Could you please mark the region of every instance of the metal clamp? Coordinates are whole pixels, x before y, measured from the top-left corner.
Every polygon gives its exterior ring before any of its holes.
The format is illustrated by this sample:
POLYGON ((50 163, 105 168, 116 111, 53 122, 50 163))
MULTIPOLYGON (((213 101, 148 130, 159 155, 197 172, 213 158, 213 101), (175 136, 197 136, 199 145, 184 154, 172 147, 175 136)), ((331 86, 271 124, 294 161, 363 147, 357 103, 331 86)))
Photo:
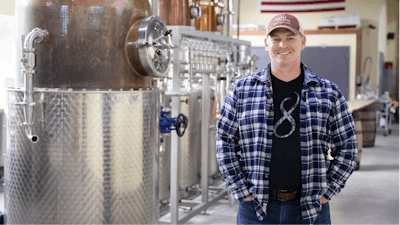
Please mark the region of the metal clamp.
POLYGON ((220 2, 216 3, 212 2, 206 2, 200 1, 199 4, 201 6, 212 6, 221 8, 225 8, 225 4, 220 2))
POLYGON ((217 16, 217 25, 225 25, 226 21, 226 17, 224 13, 219 13, 217 16))
POLYGON ((190 12, 191 18, 194 19, 199 19, 201 16, 201 9, 199 5, 197 4, 193 4, 191 7, 190 12))
POLYGON ((168 96, 189 96, 191 93, 191 91, 187 92, 165 92, 165 95, 168 96))

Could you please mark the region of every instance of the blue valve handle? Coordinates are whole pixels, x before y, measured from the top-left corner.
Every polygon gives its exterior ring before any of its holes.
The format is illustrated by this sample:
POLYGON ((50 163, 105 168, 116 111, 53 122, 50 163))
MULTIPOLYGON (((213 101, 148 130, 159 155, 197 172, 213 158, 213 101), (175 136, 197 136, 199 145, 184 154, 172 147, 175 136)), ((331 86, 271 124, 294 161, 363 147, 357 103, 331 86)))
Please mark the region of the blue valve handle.
POLYGON ((177 127, 176 131, 178 136, 181 137, 183 136, 185 132, 188 125, 188 118, 184 115, 180 113, 177 118, 176 121, 176 129, 177 127))
POLYGON ((161 112, 160 123, 160 132, 163 133, 170 133, 172 130, 176 130, 178 136, 181 137, 183 136, 188 124, 188 120, 186 116, 182 114, 179 114, 178 117, 174 118, 170 118, 166 117, 166 116, 171 113, 167 112, 161 112))

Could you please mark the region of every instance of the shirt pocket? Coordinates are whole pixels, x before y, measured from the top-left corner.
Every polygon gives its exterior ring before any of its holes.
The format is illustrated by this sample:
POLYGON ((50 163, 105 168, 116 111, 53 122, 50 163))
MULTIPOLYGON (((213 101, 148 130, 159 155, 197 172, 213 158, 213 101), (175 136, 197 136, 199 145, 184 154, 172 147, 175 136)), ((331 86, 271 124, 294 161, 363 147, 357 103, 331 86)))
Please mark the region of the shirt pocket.
POLYGON ((309 107, 310 111, 311 126, 313 127, 313 130, 317 130, 319 132, 324 131, 321 133, 326 133, 327 131, 326 129, 331 107, 328 100, 326 99, 320 99, 316 97, 313 97, 308 100, 309 107))

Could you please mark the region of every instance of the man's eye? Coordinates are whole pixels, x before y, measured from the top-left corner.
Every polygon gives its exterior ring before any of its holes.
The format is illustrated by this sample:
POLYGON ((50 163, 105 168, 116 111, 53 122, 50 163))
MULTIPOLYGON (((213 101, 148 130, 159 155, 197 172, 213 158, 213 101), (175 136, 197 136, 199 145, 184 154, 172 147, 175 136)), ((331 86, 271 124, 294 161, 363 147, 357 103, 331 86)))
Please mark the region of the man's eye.
POLYGON ((273 39, 273 41, 277 41, 276 42, 280 40, 278 39, 273 39))
POLYGON ((286 40, 294 40, 294 38, 289 38, 286 40))

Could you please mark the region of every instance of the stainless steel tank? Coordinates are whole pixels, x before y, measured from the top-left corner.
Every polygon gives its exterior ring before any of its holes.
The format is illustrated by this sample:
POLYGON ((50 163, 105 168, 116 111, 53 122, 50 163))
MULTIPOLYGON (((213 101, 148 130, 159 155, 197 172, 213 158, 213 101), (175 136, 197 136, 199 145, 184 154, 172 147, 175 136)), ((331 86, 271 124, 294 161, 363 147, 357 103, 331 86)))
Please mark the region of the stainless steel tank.
POLYGON ((182 189, 190 188, 192 186, 200 183, 201 165, 201 121, 202 115, 201 111, 202 107, 201 101, 202 93, 201 89, 194 89, 190 95, 185 97, 181 97, 181 112, 188 117, 189 123, 185 135, 181 138, 180 143, 180 164, 180 177, 181 181, 180 184, 182 189))
POLYGON ((210 127, 209 130, 208 159, 208 168, 209 184, 213 184, 213 183, 217 182, 221 175, 218 165, 216 155, 216 128, 218 117, 217 119, 217 114, 216 110, 217 100, 215 96, 215 90, 211 89, 210 90, 210 108, 209 123, 210 127))
MULTIPOLYGON (((185 190, 196 184, 200 184, 201 162, 201 99, 202 93, 201 89, 193 89, 189 96, 181 96, 181 112, 188 117, 189 123, 184 136, 180 138, 180 189, 185 190)), ((160 156, 160 181, 159 194, 160 200, 168 199, 170 196, 171 158, 171 145, 170 136, 166 136, 165 141, 165 151, 160 156)), ((171 100, 171 97, 166 96, 167 106, 171 100)))
POLYGON ((163 141, 164 142, 159 145, 163 148, 160 150, 159 159, 159 200, 162 201, 170 198, 170 194, 171 174, 171 137, 168 133, 168 135, 163 135, 163 141))
POLYGON ((153 88, 152 77, 161 77, 167 74, 171 59, 171 40, 162 19, 152 16, 148 0, 16 0, 17 35, 23 39, 23 44, 18 46, 17 60, 21 62, 22 70, 18 69, 16 88, 8 89, 7 126, 7 148, 5 152, 5 217, 9 224, 35 223, 52 224, 71 224, 75 223, 94 224, 105 223, 153 224, 158 223, 158 166, 160 97, 161 91, 153 88))
MULTIPOLYGON (((188 116, 189 121, 190 121, 184 136, 181 139, 181 143, 180 176, 181 180, 179 189, 184 190, 196 184, 200 184, 201 176, 201 119, 202 103, 201 105, 202 92, 201 88, 193 91, 188 97, 181 97, 181 111, 188 116)), ((217 121, 215 96, 214 95, 215 91, 211 89, 210 92, 210 123, 208 146, 208 168, 209 183, 212 184, 217 181, 220 176, 220 172, 218 166, 216 156, 216 128, 215 126, 217 121)), ((166 136, 164 140, 163 149, 162 153, 160 155, 160 179, 159 194, 160 200, 168 199, 170 197, 171 159, 171 147, 170 136, 166 136)), ((172 99, 168 96, 166 99, 167 103, 172 99)), ((183 194, 181 197, 185 197, 183 194)))
POLYGON ((34 113, 35 123, 34 128, 41 139, 33 145, 26 137, 23 128, 18 125, 24 118, 23 110, 17 103, 22 101, 23 93, 17 89, 8 92, 8 148, 5 154, 5 208, 7 223, 12 224, 34 223, 43 224, 153 224, 158 222, 158 172, 157 151, 158 147, 159 91, 82 92, 48 91, 36 91, 35 96, 37 106, 34 113))

